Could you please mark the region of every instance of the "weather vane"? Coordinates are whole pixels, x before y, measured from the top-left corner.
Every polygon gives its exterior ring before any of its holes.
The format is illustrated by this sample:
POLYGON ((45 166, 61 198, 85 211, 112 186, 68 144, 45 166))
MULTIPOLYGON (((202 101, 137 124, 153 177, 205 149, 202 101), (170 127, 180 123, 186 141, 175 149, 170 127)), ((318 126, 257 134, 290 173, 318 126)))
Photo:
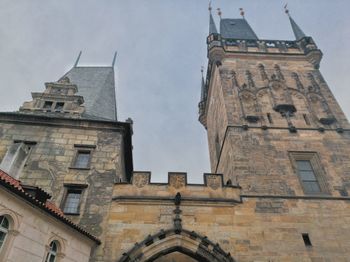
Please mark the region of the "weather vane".
POLYGON ((208 9, 211 13, 212 8, 211 3, 211 1, 209 1, 209 5, 208 9))
POLYGON ((245 13, 243 8, 239 8, 240 14, 244 19, 244 15, 245 13))
POLYGON ((290 16, 289 11, 288 7, 287 9, 288 3, 286 3, 284 7, 285 11, 285 13, 289 16, 290 16))
POLYGON ((222 13, 220 8, 217 8, 217 13, 219 16, 221 20, 221 17, 222 13))

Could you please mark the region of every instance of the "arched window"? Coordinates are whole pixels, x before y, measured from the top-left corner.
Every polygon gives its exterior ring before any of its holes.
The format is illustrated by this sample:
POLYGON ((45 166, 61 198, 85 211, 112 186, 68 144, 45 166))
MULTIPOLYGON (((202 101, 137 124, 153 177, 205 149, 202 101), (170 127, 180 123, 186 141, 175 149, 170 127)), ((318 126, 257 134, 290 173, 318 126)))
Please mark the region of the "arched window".
POLYGON ((47 256, 45 262, 56 262, 57 260, 57 256, 59 245, 57 241, 52 241, 50 244, 48 254, 47 252, 47 256))
POLYGON ((9 220, 4 216, 0 216, 0 252, 2 247, 3 246, 5 241, 8 234, 9 226, 9 220))

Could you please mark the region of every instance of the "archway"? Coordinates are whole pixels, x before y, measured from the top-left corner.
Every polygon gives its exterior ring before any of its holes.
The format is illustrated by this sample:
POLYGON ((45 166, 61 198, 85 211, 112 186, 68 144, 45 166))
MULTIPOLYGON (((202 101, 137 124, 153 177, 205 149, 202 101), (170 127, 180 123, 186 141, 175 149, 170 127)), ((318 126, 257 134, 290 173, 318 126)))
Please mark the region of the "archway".
POLYGON ((234 260, 229 253, 223 251, 219 244, 215 244, 206 237, 200 235, 194 231, 170 229, 165 231, 163 230, 154 235, 150 235, 140 243, 136 243, 133 248, 123 255, 119 260, 119 262, 157 262, 162 257, 175 252, 185 255, 192 258, 192 260, 202 262, 234 262, 234 260))

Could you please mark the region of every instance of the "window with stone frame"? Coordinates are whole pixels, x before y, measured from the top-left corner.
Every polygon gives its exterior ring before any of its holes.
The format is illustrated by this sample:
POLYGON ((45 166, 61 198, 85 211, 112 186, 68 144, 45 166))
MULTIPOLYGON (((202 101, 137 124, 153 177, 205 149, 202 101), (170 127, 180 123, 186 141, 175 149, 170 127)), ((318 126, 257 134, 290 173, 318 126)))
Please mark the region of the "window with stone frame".
POLYGON ((44 101, 43 108, 44 109, 45 109, 49 111, 53 110, 52 109, 53 103, 53 101, 44 101))
POLYGON ((55 107, 55 111, 59 111, 59 112, 63 111, 64 106, 64 102, 56 102, 55 107))
POLYGON ((76 152, 75 156, 71 165, 71 168, 78 169, 90 169, 91 159, 92 155, 92 151, 95 147, 95 145, 80 145, 77 144, 73 146, 76 148, 76 152))
POLYGON ((295 171, 298 176, 300 183, 305 194, 309 195, 316 194, 329 194, 325 180, 325 172, 323 169, 317 153, 315 152, 289 152, 292 161, 293 167, 295 171))
POLYGON ((0 253, 3 247, 7 237, 9 229, 9 222, 5 215, 4 217, 3 215, 1 216, 0 217, 0 253))
POLYGON ((46 257, 45 262, 56 262, 57 260, 57 256, 59 249, 59 243, 56 241, 52 241, 49 246, 49 250, 46 257))
POLYGON ((87 186, 88 185, 83 185, 69 184, 65 185, 65 191, 61 207, 65 215, 79 215, 80 213, 80 209, 82 198, 82 197, 84 190, 87 186))

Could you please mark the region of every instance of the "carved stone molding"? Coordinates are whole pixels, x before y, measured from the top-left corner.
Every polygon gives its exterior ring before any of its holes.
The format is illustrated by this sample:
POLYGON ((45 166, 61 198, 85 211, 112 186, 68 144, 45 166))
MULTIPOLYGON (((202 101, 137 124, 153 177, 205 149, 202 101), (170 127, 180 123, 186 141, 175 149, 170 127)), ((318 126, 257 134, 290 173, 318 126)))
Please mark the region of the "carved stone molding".
POLYGON ((173 174, 169 174, 169 186, 178 189, 186 186, 186 174, 171 173, 173 174))

